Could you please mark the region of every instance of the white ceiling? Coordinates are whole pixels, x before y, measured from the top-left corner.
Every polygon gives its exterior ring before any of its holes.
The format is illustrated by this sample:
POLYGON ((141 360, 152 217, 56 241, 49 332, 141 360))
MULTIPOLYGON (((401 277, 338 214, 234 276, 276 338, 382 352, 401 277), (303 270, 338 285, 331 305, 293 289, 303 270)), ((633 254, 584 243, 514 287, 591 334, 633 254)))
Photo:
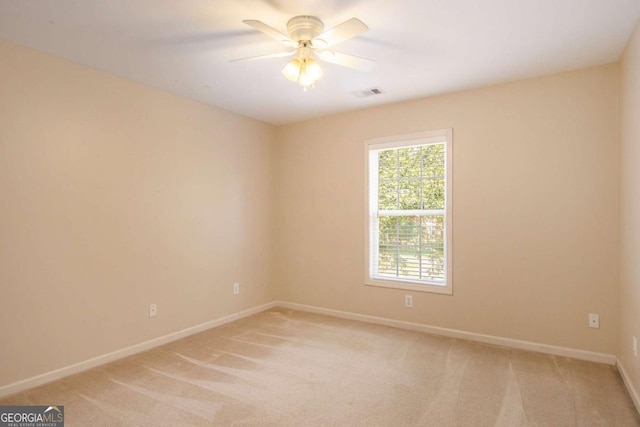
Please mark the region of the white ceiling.
POLYGON ((0 37, 120 76, 156 87, 247 116, 275 124, 288 123, 337 112, 613 62, 618 60, 640 16, 640 0, 396 0, 168 0, 0 0, 0 37), (283 45, 242 23, 242 19, 258 19, 286 33, 287 20, 296 15, 314 15, 323 20, 327 29, 353 17, 361 19, 371 28, 367 33, 335 46, 336 50, 377 60, 376 68, 368 74, 323 62, 324 77, 314 89, 307 91, 283 78, 279 71, 289 58, 279 58, 232 63, 228 60, 282 51, 283 45), (350 92, 380 86, 386 94, 358 100, 350 92))

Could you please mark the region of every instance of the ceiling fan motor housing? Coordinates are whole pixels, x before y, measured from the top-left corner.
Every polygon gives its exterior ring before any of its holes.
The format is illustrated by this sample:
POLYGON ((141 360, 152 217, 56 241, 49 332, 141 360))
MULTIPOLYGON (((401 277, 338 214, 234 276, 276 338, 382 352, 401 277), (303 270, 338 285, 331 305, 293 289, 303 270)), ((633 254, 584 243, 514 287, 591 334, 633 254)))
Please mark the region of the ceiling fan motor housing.
POLYGON ((310 16, 297 16, 288 21, 287 26, 287 30, 291 38, 296 41, 308 41, 312 40, 320 34, 321 34, 324 28, 324 25, 322 21, 316 17, 310 16))

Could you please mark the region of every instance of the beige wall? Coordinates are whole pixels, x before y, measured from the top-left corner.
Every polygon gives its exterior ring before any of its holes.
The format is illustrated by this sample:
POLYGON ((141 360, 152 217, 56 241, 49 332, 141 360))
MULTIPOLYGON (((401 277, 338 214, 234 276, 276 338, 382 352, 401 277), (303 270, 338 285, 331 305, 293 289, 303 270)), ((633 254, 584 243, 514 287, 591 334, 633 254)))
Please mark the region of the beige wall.
POLYGON ((618 356, 637 393, 640 392, 640 359, 634 357, 632 351, 632 336, 640 340, 640 23, 639 23, 626 49, 620 65, 621 75, 621 138, 620 161, 620 326, 618 356))
POLYGON ((618 315, 617 281, 618 181, 618 66, 614 64, 510 84, 337 115, 278 128, 276 152, 276 215, 277 281, 281 299, 287 301, 491 335, 611 354, 616 354, 618 315), (453 297, 364 286, 364 143, 366 139, 450 127, 454 129, 453 297), (587 318, 589 312, 601 315, 601 329, 588 329, 587 318), (413 294, 413 308, 404 308, 404 294, 413 294))
POLYGON ((271 240, 273 127, 5 42, 0 42, 0 275, 0 386, 24 379, 274 300, 270 269, 271 240), (158 303, 158 318, 148 319, 148 303, 158 303), (241 282, 241 294, 232 296, 232 282, 241 282))

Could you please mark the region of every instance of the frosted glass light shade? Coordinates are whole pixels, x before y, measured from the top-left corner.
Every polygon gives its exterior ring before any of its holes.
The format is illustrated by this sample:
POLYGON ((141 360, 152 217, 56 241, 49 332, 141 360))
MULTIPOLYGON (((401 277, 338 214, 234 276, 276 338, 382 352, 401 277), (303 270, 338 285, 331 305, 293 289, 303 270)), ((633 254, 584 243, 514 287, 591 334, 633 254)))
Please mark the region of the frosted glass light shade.
POLYGON ((302 66, 302 62, 299 58, 294 58, 282 69, 282 73, 284 77, 293 82, 297 82, 300 75, 300 71, 302 66))
POLYGON ((282 73, 284 77, 293 82, 295 82, 302 86, 306 87, 315 85, 323 75, 322 69, 317 62, 312 58, 295 58, 283 68, 282 73))

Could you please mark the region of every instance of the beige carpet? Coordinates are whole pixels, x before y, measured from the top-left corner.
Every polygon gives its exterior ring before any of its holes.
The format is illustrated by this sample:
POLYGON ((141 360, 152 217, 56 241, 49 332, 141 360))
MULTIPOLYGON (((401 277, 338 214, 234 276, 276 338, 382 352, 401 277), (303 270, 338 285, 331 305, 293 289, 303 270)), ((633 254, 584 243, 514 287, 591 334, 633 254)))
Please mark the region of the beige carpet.
POLYGON ((67 426, 178 426, 201 425, 351 426, 640 426, 640 419, 614 367, 565 358, 514 350, 307 313, 283 310, 271 310, 11 397, 0 404, 64 404, 67 426))

